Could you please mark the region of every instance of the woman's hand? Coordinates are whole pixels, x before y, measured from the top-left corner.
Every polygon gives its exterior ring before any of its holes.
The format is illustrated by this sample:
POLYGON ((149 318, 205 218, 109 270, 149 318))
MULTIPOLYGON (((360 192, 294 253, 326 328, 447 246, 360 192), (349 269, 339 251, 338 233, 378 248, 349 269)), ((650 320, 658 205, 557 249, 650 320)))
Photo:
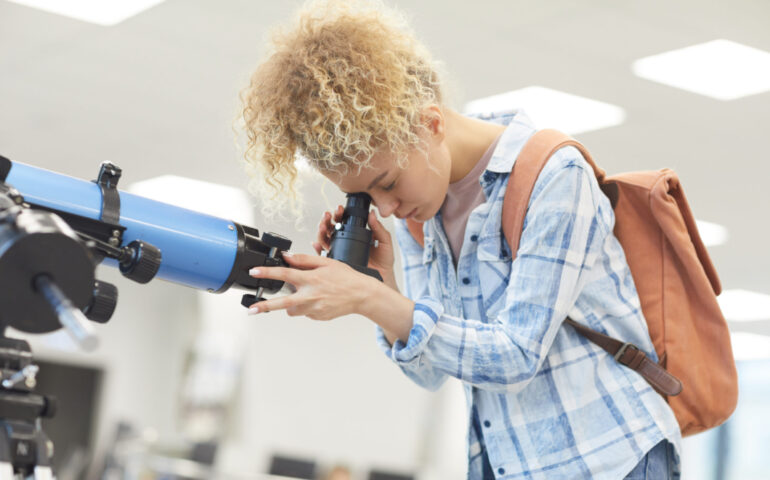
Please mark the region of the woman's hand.
MULTIPOLYGON (((395 280, 394 267, 394 251, 392 238, 390 233, 378 219, 373 208, 369 213, 368 223, 373 235, 373 239, 377 241, 377 246, 370 249, 368 267, 378 270, 383 278, 384 283, 398 291, 395 280)), ((319 224, 316 240, 312 245, 316 252, 320 255, 323 250, 329 251, 331 238, 336 223, 341 222, 344 211, 343 206, 339 205, 334 213, 333 219, 331 212, 325 212, 319 224)))
POLYGON ((296 287, 296 292, 289 295, 270 299, 250 305, 250 313, 259 313, 283 309, 291 316, 306 316, 315 320, 328 320, 348 314, 361 313, 361 304, 367 298, 363 291, 368 291, 380 282, 353 269, 343 262, 323 257, 300 254, 290 254, 283 252, 283 259, 293 268, 275 267, 258 267, 250 270, 250 276, 257 278, 269 278, 283 281, 296 287))
POLYGON ((258 302, 250 306, 249 313, 253 314, 283 309, 291 316, 306 316, 315 320, 328 320, 344 315, 356 313, 367 317, 382 327, 391 343, 396 338, 401 338, 406 343, 412 326, 412 315, 414 308, 414 302, 375 279, 357 271, 342 262, 324 257, 283 252, 283 259, 293 268, 277 267, 258 267, 250 270, 250 275, 256 278, 268 278, 284 281, 296 287, 295 293, 258 302))

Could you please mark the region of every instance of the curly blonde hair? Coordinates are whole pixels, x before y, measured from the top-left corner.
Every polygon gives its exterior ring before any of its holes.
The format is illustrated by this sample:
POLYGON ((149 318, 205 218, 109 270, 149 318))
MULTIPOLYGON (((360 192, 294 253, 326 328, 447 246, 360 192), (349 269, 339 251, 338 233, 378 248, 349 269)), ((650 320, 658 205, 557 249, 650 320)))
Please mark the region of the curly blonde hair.
POLYGON ((269 217, 282 211, 287 203, 295 216, 301 216, 301 199, 297 194, 297 157, 303 157, 317 170, 347 174, 350 168, 360 169, 368 166, 376 151, 386 149, 396 154, 399 166, 404 168, 406 151, 419 144, 418 130, 422 109, 429 104, 441 104, 442 98, 437 65, 428 52, 417 40, 401 14, 374 1, 327 0, 310 2, 301 9, 290 28, 273 32, 269 55, 253 73, 249 86, 241 93, 243 129, 246 135, 245 162, 250 179, 249 190, 261 198, 263 213, 269 217))

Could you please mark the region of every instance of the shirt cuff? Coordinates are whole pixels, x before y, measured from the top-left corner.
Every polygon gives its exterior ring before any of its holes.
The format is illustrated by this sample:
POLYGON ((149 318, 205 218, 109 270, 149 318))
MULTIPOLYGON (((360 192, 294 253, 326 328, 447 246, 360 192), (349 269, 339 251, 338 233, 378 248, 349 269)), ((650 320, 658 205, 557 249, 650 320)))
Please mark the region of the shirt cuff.
POLYGON ((413 313, 413 325, 410 331, 408 340, 406 344, 399 339, 391 346, 385 337, 382 329, 378 327, 377 341, 380 346, 392 360, 401 365, 408 365, 417 363, 435 329, 437 321, 443 313, 443 306, 437 301, 429 297, 422 297, 416 301, 413 313))

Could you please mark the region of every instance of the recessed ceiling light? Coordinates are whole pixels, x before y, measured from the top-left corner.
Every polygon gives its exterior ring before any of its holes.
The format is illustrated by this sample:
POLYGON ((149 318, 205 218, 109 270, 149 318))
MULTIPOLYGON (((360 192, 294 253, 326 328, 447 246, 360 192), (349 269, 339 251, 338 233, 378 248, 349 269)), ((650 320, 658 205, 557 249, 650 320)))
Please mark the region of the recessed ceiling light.
POLYGON ((729 237, 727 228, 721 225, 714 223, 700 220, 696 220, 697 228, 704 245, 708 247, 724 244, 729 237))
POLYGON ((607 103, 540 86, 531 86, 525 88, 470 101, 465 106, 465 112, 470 113, 490 113, 520 108, 529 116, 538 128, 553 128, 571 135, 618 125, 625 121, 625 111, 620 107, 607 103))
POLYGON ((734 358, 738 361, 760 360, 770 358, 770 336, 746 332, 731 332, 731 341, 734 358))
POLYGON ((52 13, 99 25, 110 26, 117 24, 141 12, 161 3, 166 0, 9 0, 15 3, 52 13))
POLYGON ((727 320, 736 322, 745 321, 757 321, 770 320, 770 295, 746 290, 736 289, 724 290, 717 298, 722 311, 727 320))
POLYGON ((128 188, 128 192, 137 195, 183 208, 249 225, 253 224, 253 216, 252 199, 248 194, 239 188, 173 175, 164 175, 133 183, 128 188))
POLYGON ((731 100, 770 90, 770 53, 728 40, 720 39, 639 59, 633 63, 632 70, 639 77, 721 100, 731 100))

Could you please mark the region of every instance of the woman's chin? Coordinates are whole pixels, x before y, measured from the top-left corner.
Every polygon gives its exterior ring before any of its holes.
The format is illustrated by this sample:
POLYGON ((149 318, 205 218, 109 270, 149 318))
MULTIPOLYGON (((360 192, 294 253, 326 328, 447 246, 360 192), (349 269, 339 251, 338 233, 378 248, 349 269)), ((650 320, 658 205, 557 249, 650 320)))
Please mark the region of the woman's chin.
POLYGON ((435 211, 431 212, 429 211, 427 216, 424 208, 416 209, 415 213, 411 214, 410 219, 419 223, 423 223, 427 221, 431 218, 435 216, 440 208, 435 211))

